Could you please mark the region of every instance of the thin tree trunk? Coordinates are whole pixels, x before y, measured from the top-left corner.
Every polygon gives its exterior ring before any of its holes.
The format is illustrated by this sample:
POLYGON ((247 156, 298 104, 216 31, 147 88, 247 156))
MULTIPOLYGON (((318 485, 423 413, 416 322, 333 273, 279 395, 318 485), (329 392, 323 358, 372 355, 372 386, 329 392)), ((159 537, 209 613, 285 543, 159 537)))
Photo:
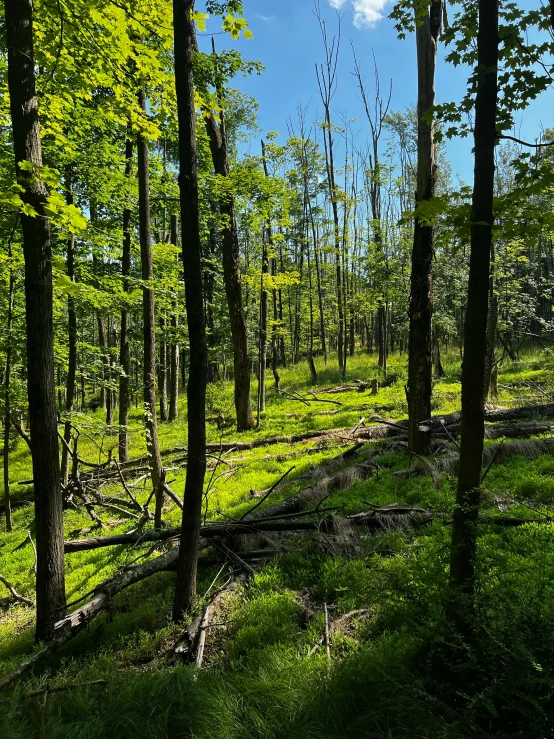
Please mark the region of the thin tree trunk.
POLYGON ((107 378, 108 370, 107 366, 108 362, 107 353, 107 347, 106 334, 104 320, 100 312, 97 312, 98 342, 101 351, 102 373, 100 387, 100 408, 105 409, 106 407, 106 390, 105 385, 107 378))
MULTIPOLYGON (((432 225, 417 217, 415 218, 411 276, 407 395, 409 414, 409 449, 416 454, 429 454, 431 436, 430 431, 420 429, 421 422, 431 417, 432 371, 432 266, 434 254, 434 230, 432 225)), ((418 143, 416 207, 434 196, 436 175, 434 133, 434 121, 429 122, 424 116, 428 115, 435 103, 435 75, 437 48, 441 21, 443 0, 433 0, 424 17, 417 18, 416 35, 418 70, 418 143)))
POLYGON ((495 364, 495 349, 498 318, 498 301, 495 290, 494 283, 494 243, 491 246, 491 272, 489 280, 489 296, 488 305, 489 307, 487 320, 486 343, 485 368, 485 377, 483 394, 484 396, 484 402, 486 402, 491 391, 491 386, 495 364))
MULTIPOLYGON (((163 489, 164 473, 160 452, 157 427, 156 407, 156 352, 155 329, 155 303, 154 292, 151 286, 153 278, 153 269, 150 226, 149 157, 148 144, 146 139, 140 132, 137 136, 139 194, 139 233, 141 256, 141 275, 144 282, 143 291, 143 320, 144 342, 143 377, 143 392, 145 423, 147 434, 147 446, 150 457, 152 482, 156 502, 155 507, 155 527, 160 528, 164 495, 163 489)), ((139 104, 146 114, 146 96, 143 88, 139 94, 139 104)))
MULTIPOLYGON (((68 319, 68 368, 66 384, 66 397, 65 407, 66 413, 69 417, 73 409, 76 380, 77 358, 77 323, 74 299, 70 294, 67 299, 68 319)), ((66 444, 62 445, 61 478, 62 484, 66 486, 69 479, 69 457, 68 446, 71 440, 71 418, 67 417, 64 426, 64 439, 66 444)), ((68 278, 73 282, 75 278, 75 238, 72 233, 67 240, 67 259, 66 266, 68 278)), ((73 204, 73 193, 71 175, 68 173, 67 182, 66 200, 69 206, 73 204)))
POLYGON ((107 328, 106 365, 106 380, 107 384, 106 389, 106 424, 110 429, 113 425, 114 398, 113 391, 111 386, 112 382, 112 345, 111 338, 112 334, 111 327, 111 316, 108 316, 107 328))
POLYGON ((8 288, 8 306, 6 332, 7 343, 6 350, 6 360, 4 380, 4 439, 3 462, 4 496, 4 509, 6 520, 6 532, 12 532, 11 503, 9 473, 9 453, 11 418, 10 393, 13 346, 12 333, 13 327, 14 297, 15 279, 12 261, 12 241, 18 222, 17 218, 15 225, 8 242, 9 283, 8 288))
POLYGON ((36 211, 37 216, 21 215, 25 269, 25 290, 27 337, 27 374, 35 506, 37 563, 36 586, 36 641, 47 641, 52 637, 54 622, 65 615, 66 606, 63 547, 63 503, 60 480, 54 364, 51 245, 49 220, 43 213, 48 192, 46 185, 35 175, 19 169, 19 162, 31 162, 37 167, 43 166, 37 104, 33 36, 33 0, 4 0, 8 56, 8 80, 15 160, 19 182, 23 185, 22 199, 36 211))
MULTIPOLYGON (((235 405, 238 431, 248 430, 254 426, 250 393, 250 364, 248 348, 248 336, 243 304, 241 275, 240 270, 240 253, 233 198, 230 193, 219 199, 220 212, 226 217, 221 231, 222 237, 223 275, 229 313, 233 350, 235 405)), ((209 138, 214 170, 217 175, 228 178, 230 170, 227 138, 223 106, 221 106, 219 126, 213 115, 206 117, 206 127, 209 138)), ((222 104, 221 89, 217 91, 222 104)), ((194 44, 196 48, 196 38, 194 44)))
MULTIPOLYGON (((177 304, 175 300, 172 304, 171 327, 172 332, 170 348, 171 381, 170 386, 169 417, 169 421, 174 421, 178 418, 179 394, 179 346, 177 334, 178 324, 177 304)), ((178 246, 178 224, 176 215, 171 215, 171 242, 174 246, 178 246)))
POLYGON ((202 284, 201 245, 199 219, 196 137, 196 117, 193 74, 193 51, 195 43, 195 27, 191 16, 195 0, 173 0, 175 75, 178 123, 180 172, 179 176, 183 263, 190 348, 189 380, 187 389, 188 407, 188 458, 175 596, 172 616, 178 621, 196 600, 196 575, 200 534, 203 488, 206 465, 206 439, 205 412, 207 369, 207 349, 202 284))
MULTIPOLYGON (((126 304, 124 304, 121 311, 120 347, 119 356, 120 369, 119 386, 119 437, 118 444, 119 462, 126 462, 129 457, 128 422, 131 399, 130 394, 130 383, 131 363, 129 339, 129 330, 130 326, 129 315, 126 304)), ((121 267, 124 293, 128 294, 130 289, 129 279, 131 268, 131 223, 132 211, 128 202, 123 212, 123 243, 121 267)), ((128 187, 130 187, 132 174, 133 152, 133 142, 132 133, 129 127, 127 133, 125 155, 125 176, 128 187)))
POLYGON ((471 224, 471 245, 468 293, 464 332, 464 358, 462 368, 462 416, 460 461, 457 494, 457 505, 454 511, 450 563, 450 588, 446 614, 447 618, 466 639, 471 639, 475 588, 476 526, 480 502, 480 487, 484 432, 484 407, 483 396, 491 246, 492 238, 494 180, 494 157, 496 138, 496 117, 498 86, 498 0, 479 0, 478 63, 479 74, 475 108, 474 149, 475 153, 475 166, 471 224))
POLYGON ((269 273, 268 246, 264 238, 262 257, 262 265, 260 287, 260 311, 259 334, 259 374, 257 420, 257 425, 259 426, 261 412, 265 410, 266 400, 266 375, 267 353, 267 331, 268 309, 268 296, 266 284, 266 277, 269 273))
POLYGON ((165 339, 166 329, 166 321, 164 317, 160 321, 160 341, 159 354, 158 377, 158 387, 160 410, 160 419, 163 423, 168 420, 167 391, 167 368, 166 364, 167 348, 165 339))

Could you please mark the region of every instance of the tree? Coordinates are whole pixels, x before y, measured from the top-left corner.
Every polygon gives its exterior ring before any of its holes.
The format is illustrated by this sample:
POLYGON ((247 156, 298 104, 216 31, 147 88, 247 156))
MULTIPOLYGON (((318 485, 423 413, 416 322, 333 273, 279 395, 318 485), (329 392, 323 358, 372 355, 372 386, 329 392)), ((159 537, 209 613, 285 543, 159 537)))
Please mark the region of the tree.
MULTIPOLYGON (((254 427, 251 404, 250 389, 250 363, 248 347, 248 337, 243 305, 239 242, 236 221, 234 199, 232 193, 225 191, 219 199, 219 210, 224 219, 221 229, 222 239, 223 273, 230 323, 233 352, 234 376, 234 398, 238 432, 254 427)), ((229 179, 230 169, 227 134, 225 122, 223 91, 220 83, 217 91, 219 106, 219 124, 210 110, 205 119, 215 175, 229 179)), ((215 46, 213 48, 213 56, 216 64, 215 46)))
POLYGON ((207 347, 202 282, 201 245, 199 220, 195 97, 193 71, 193 57, 195 30, 193 18, 194 0, 173 0, 175 79, 177 101, 181 235, 190 354, 189 375, 187 388, 188 410, 188 458, 175 595, 173 607, 173 618, 178 621, 196 600, 196 576, 204 480, 206 465, 206 439, 205 412, 207 373, 207 347))
POLYGON ((475 163, 471 218, 471 242, 467 305, 464 330, 464 355, 462 367, 462 413, 460 467, 452 532, 449 599, 446 611, 447 618, 464 637, 471 639, 475 588, 476 526, 480 503, 481 470, 484 441, 484 386, 490 259, 494 216, 493 209, 497 107, 499 43, 498 28, 498 0, 479 0, 479 12, 477 46, 477 88, 475 104, 474 151, 475 163))
MULTIPOLYGON (((139 232, 141 255, 141 271, 143 283, 143 326, 144 336, 143 381, 145 424, 147 436, 147 445, 150 457, 151 466, 152 484, 156 502, 155 511, 155 527, 161 527, 161 516, 164 497, 163 486, 165 474, 163 469, 158 438, 156 411, 156 351, 155 328, 155 300, 153 286, 153 268, 151 244, 149 174, 149 156, 148 145, 144 132, 139 132, 137 137, 139 195, 139 232)), ((146 114, 146 95, 143 87, 139 93, 140 108, 146 114)))
MULTIPOLYGON (((120 345, 119 363, 121 368, 120 372, 119 387, 119 462, 126 462, 129 456, 129 448, 127 426, 131 399, 129 390, 131 365, 130 361, 129 328, 129 314, 127 306, 123 305, 121 312, 120 345)), ((121 264, 121 271, 123 279, 123 291, 128 294, 129 290, 129 279, 131 268, 131 220, 132 212, 128 202, 123 209, 123 246, 121 264)), ((133 142, 131 131, 128 131, 126 139, 125 154, 125 176, 129 184, 132 176, 133 142)))
POLYGON ((426 3, 425 14, 420 18, 416 16, 416 35, 418 70, 418 108, 416 206, 411 274, 407 396, 409 413, 409 448, 417 454, 428 454, 430 450, 430 431, 420 429, 421 422, 431 417, 432 371, 432 266, 434 254, 433 224, 416 210, 434 197, 436 176, 435 167, 434 120, 429 120, 435 101, 435 71, 438 40, 441 25, 443 0, 434 0, 429 7, 426 3))
POLYGON ((41 176, 42 156, 36 89, 33 26, 33 0, 6 0, 4 4, 8 53, 8 83, 16 170, 23 189, 22 197, 25 207, 21 217, 25 266, 25 297, 27 332, 27 378, 34 486, 37 554, 36 595, 36 641, 47 641, 52 635, 54 623, 65 614, 66 605, 63 548, 63 500, 61 490, 54 374, 52 286, 52 267, 49 219, 45 210, 49 193, 41 176))

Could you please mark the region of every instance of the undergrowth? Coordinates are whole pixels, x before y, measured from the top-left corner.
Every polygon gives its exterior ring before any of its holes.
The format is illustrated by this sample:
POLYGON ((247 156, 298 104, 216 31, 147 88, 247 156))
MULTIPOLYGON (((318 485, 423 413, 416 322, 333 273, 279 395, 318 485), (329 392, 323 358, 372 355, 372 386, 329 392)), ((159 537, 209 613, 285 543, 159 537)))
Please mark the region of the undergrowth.
MULTIPOLYGON (((298 542, 279 534, 272 539, 281 553, 238 589, 225 611, 225 625, 209 651, 205 669, 169 664, 159 657, 183 630, 170 620, 174 574, 161 573, 118 594, 110 609, 30 676, 0 698, 0 736, 10 739, 130 739, 134 737, 216 739, 309 739, 441 737, 554 737, 554 677, 552 673, 554 602, 554 526, 481 527, 479 541, 477 616, 478 634, 475 650, 469 657, 471 681, 463 695, 449 693, 432 656, 451 638, 444 631, 441 619, 447 584, 450 528, 440 519, 416 531, 390 530, 375 536, 354 536, 342 549, 308 536, 298 542), (331 620, 361 608, 366 615, 332 636, 330 661, 323 647, 313 650, 323 632, 323 604, 328 606, 331 620), (70 686, 67 691, 29 695, 46 687, 70 686), (306 604, 315 615, 305 618, 306 604)), ((238 435, 232 426, 232 385, 227 381, 209 387, 209 418, 223 412, 229 423, 222 433, 210 422, 208 441, 250 440, 261 436, 290 435, 318 429, 353 428, 363 415, 370 424, 377 414, 390 419, 405 418, 406 357, 393 356, 388 364, 393 383, 381 388, 377 397, 355 391, 319 397, 339 403, 299 403, 270 391, 260 428, 238 435)), ((332 440, 325 448, 310 441, 232 452, 233 475, 218 467, 208 498, 206 520, 243 515, 253 504, 249 491, 268 488, 294 464, 288 483, 272 495, 269 505, 303 488, 301 477, 347 448, 332 440)), ((347 514, 390 503, 413 504, 429 510, 451 512, 455 496, 455 480, 444 476, 435 487, 427 476, 407 478, 393 474, 406 467, 406 456, 395 452, 379 458, 375 475, 344 490, 334 490, 324 504, 347 514)), ((554 504, 554 460, 548 455, 535 460, 513 458, 490 470, 485 482, 483 512, 531 516, 550 512, 554 504)), ((80 598, 119 569, 149 551, 148 544, 133 548, 115 547, 66 556, 68 601, 80 598)), ((22 594, 33 597, 33 508, 29 506, 14 510, 14 532, 0 534, 0 572, 22 594)), ((540 397, 553 386, 550 366, 539 353, 527 353, 516 363, 505 362, 501 368, 499 405, 518 405, 540 387, 540 397)), ((6 597, 0 601, 0 673, 10 670, 33 651, 33 612, 6 597)), ((460 409, 460 360, 453 354, 442 358, 446 376, 434 384, 434 412, 445 413, 460 409)), ((14 501, 28 499, 33 488, 15 483, 31 478, 29 454, 22 443, 15 444, 9 460, 14 501)), ((179 421, 160 425, 161 448, 186 445, 186 410, 183 396, 179 421)), ((282 388, 301 392, 313 390, 306 365, 281 370, 282 388)), ((378 372, 374 358, 359 354, 349 361, 347 380, 370 381, 378 372)), ((102 435, 100 410, 80 420, 104 451, 116 446, 116 436, 102 435)), ((65 511, 65 538, 74 538, 93 523, 81 509, 65 511)), ((131 417, 131 455, 145 453, 139 408, 131 417)), ((318 363, 318 388, 342 383, 334 365, 318 363)), ((210 564, 200 566, 198 592, 203 597, 220 568, 210 564)), ((99 450, 93 441, 82 436, 80 456, 97 462, 99 450)), ((182 492, 185 471, 181 467, 167 473, 173 489, 182 492)), ((167 525, 179 525, 179 511, 170 503, 163 511, 167 525)), ((131 521, 110 524, 108 533, 129 530, 131 521)), ((147 486, 136 493, 143 502, 149 494, 147 486)))

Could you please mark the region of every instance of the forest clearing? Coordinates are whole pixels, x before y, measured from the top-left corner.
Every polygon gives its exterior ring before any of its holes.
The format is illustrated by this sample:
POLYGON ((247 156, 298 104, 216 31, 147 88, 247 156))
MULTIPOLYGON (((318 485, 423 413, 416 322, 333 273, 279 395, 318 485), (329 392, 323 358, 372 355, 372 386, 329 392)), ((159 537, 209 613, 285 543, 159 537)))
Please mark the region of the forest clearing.
POLYGON ((359 739, 554 737, 554 219, 551 96, 554 68, 554 2, 473 0, 461 4, 440 0, 258 0, 3 0, 0 21, 0 421, 3 475, 0 508, 0 737, 4 739, 185 739, 359 739))

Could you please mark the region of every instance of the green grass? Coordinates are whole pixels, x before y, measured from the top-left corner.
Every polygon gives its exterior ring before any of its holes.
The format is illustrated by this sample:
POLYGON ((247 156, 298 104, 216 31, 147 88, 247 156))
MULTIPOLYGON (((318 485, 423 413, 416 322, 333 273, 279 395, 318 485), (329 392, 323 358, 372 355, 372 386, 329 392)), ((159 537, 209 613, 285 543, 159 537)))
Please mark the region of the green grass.
MULTIPOLYGON (((116 737, 275 738, 409 737, 552 736, 554 681, 552 673, 554 600, 554 526, 480 529, 478 615, 482 638, 475 659, 480 662, 479 685, 461 711, 433 672, 433 645, 442 639, 440 624, 447 580, 450 530, 439 521, 416 532, 391 531, 357 540, 334 551, 323 552, 321 542, 308 538, 296 544, 282 538, 283 554, 262 568, 234 597, 217 652, 210 653, 206 671, 152 660, 181 630, 169 620, 174 576, 165 572, 132 587, 115 598, 111 608, 42 667, 0 700, 0 737, 96 739, 116 737), (308 656, 322 631, 324 601, 334 617, 354 609, 369 608, 369 617, 333 640, 330 665, 322 648, 308 656), (83 684, 100 678, 108 683, 30 699, 28 692, 43 685, 83 684), (299 602, 308 600, 318 615, 305 624, 299 602)), ((405 418, 406 356, 392 356, 388 373, 396 380, 373 397, 369 392, 321 396, 343 404, 312 403, 309 407, 276 394, 268 383, 267 407, 260 428, 238 435, 231 424, 221 435, 214 422, 208 425, 209 442, 243 440, 334 428, 351 428, 363 417, 405 418)), ((231 467, 210 489, 207 519, 242 515, 252 504, 249 490, 267 488, 294 464, 289 483, 271 496, 267 506, 302 488, 304 481, 294 479, 338 454, 344 447, 320 448, 311 440, 303 444, 280 444, 227 455, 231 467)), ((403 454, 390 454, 379 459, 381 469, 369 479, 333 493, 325 503, 350 514, 366 509, 368 504, 407 503, 449 512, 454 504, 455 480, 445 477, 436 488, 428 478, 401 479, 393 473, 407 465, 403 454)), ((487 475, 483 509, 491 514, 508 509, 516 515, 538 515, 527 506, 547 512, 554 503, 554 460, 548 455, 534 461, 514 457, 487 475)), ((66 556, 66 582, 69 601, 80 597, 149 548, 145 545, 133 549, 116 547, 66 556)), ((13 533, 0 532, 0 571, 23 595, 34 597, 33 551, 29 544, 14 552, 33 527, 33 508, 15 510, 13 533)), ((0 674, 21 662, 33 649, 33 612, 6 599, 0 602, 0 674)), ((536 351, 501 367, 499 405, 513 405, 532 393, 526 381, 552 386, 552 369, 536 351)), ((434 385, 434 412, 447 413, 460 408, 459 356, 453 354, 442 358, 447 375, 434 385)), ((33 489, 13 483, 32 477, 28 452, 21 442, 9 456, 14 499, 28 499, 33 489)), ((219 383, 208 388, 208 416, 233 418, 231 383, 219 383)), ((186 446, 186 406, 182 396, 179 421, 159 425, 161 447, 186 446)), ((371 380, 379 372, 374 357, 361 353, 349 360, 347 379, 371 380)), ((313 390, 306 365, 279 370, 284 390, 313 390)), ((116 437, 101 434, 102 413, 97 411, 80 420, 105 450, 116 447, 116 437)), ((64 513, 66 538, 73 538, 92 523, 86 512, 69 510, 64 513)), ((131 455, 145 453, 139 408, 131 413, 131 455)), ((318 360, 318 388, 341 384, 334 360, 326 367, 318 360)), ((219 568, 200 567, 198 593, 204 594, 219 568)), ((82 438, 80 456, 97 462, 99 450, 90 439, 82 438)), ((167 473, 173 489, 182 493, 186 471, 180 469, 167 473)), ((177 526, 180 516, 173 503, 166 505, 164 520, 177 526)), ((133 522, 122 522, 107 533, 129 530, 133 522)), ((139 500, 146 500, 148 489, 138 489, 139 500)))

